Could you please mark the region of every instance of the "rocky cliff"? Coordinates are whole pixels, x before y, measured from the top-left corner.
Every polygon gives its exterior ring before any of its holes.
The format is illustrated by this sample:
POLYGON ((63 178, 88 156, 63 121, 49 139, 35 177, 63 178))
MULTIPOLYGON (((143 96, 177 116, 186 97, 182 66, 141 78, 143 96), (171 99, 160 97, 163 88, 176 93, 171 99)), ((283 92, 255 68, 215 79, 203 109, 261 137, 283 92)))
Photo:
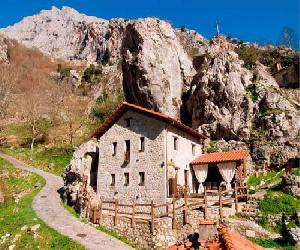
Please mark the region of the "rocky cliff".
MULTIPOLYGON (((248 44, 221 36, 208 40, 195 32, 185 29, 175 29, 167 22, 154 18, 149 18, 133 20, 115 19, 108 21, 99 18, 86 16, 66 6, 60 10, 55 8, 25 19, 13 26, 1 30, 2 34, 15 39, 29 47, 35 47, 52 56, 82 63, 94 63, 103 66, 103 78, 112 79, 110 75, 117 75, 123 84, 123 91, 127 100, 168 114, 197 129, 209 138, 205 143, 205 148, 209 151, 222 150, 231 148, 250 147, 253 158, 258 166, 267 165, 282 165, 287 159, 299 156, 299 104, 293 96, 299 96, 299 90, 293 90, 293 95, 280 89, 271 72, 277 62, 290 63, 290 58, 298 56, 296 52, 284 48, 264 47, 248 44)), ((120 84, 110 80, 106 85, 120 84)))

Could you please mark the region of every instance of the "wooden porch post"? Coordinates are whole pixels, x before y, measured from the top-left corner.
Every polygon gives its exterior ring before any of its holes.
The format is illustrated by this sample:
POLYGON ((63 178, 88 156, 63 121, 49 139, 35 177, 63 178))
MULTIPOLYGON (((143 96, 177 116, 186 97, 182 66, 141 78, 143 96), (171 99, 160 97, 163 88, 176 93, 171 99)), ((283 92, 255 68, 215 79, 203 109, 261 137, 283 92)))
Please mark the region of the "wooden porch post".
POLYGON ((118 199, 115 199, 115 209, 114 224, 116 227, 117 223, 118 217, 117 219, 118 215, 118 199))
POLYGON ((207 219, 207 212, 208 208, 207 195, 206 186, 204 186, 204 219, 207 219))
POLYGON ((172 214, 172 229, 175 229, 175 211, 176 213, 175 208, 175 198, 173 198, 172 203, 173 207, 172 214))
POLYGON ((235 211, 238 212, 238 195, 237 191, 238 191, 237 187, 237 183, 235 182, 234 188, 235 200, 235 211))
POLYGON ((222 191, 220 186, 219 188, 219 213, 221 220, 223 218, 223 214, 222 203, 222 191))

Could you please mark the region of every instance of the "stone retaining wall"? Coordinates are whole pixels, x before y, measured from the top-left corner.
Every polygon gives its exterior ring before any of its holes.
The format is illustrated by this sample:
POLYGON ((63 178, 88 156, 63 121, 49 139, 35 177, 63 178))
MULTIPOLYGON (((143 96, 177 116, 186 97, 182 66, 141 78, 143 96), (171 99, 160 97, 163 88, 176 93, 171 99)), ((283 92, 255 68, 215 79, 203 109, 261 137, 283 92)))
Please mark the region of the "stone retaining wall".
POLYGON ((154 231, 151 235, 151 227, 150 222, 140 220, 136 219, 136 226, 135 230, 132 226, 130 218, 120 217, 116 225, 114 225, 114 217, 106 215, 103 216, 101 225, 107 228, 115 231, 129 239, 132 242, 136 244, 141 248, 152 249, 164 249, 169 246, 173 245, 178 241, 182 241, 186 240, 189 235, 196 233, 200 234, 200 239, 204 239, 213 238, 217 233, 216 225, 212 223, 208 225, 199 225, 200 221, 203 220, 203 212, 198 210, 189 210, 188 215, 188 220, 186 224, 184 224, 184 218, 183 213, 176 215, 175 220, 175 227, 176 228, 172 229, 172 218, 168 217, 160 218, 155 220, 154 231))

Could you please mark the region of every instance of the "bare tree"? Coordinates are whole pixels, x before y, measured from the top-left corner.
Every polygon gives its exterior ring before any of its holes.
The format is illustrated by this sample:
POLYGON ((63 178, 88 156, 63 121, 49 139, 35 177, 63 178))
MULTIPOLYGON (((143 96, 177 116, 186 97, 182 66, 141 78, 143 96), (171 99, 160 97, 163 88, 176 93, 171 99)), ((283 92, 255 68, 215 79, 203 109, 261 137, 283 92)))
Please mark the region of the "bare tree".
POLYGON ((7 111, 11 97, 13 89, 15 85, 16 80, 11 71, 6 68, 6 66, 2 67, 0 67, 0 118, 4 119, 7 114, 7 111))
POLYGON ((86 104, 83 103, 84 101, 78 97, 74 96, 70 96, 66 98, 65 97, 62 114, 63 112, 63 120, 67 123, 68 127, 68 138, 69 144, 72 148, 74 145, 74 138, 79 129, 81 129, 87 117, 86 113, 85 115, 85 110, 86 104))
POLYGON ((23 108, 23 114, 25 118, 25 119, 29 124, 31 132, 31 140, 30 147, 32 151, 33 151, 36 141, 44 135, 47 129, 47 123, 46 119, 43 119, 43 117, 48 115, 49 111, 49 100, 45 91, 38 86, 36 86, 26 97, 24 101, 23 108))

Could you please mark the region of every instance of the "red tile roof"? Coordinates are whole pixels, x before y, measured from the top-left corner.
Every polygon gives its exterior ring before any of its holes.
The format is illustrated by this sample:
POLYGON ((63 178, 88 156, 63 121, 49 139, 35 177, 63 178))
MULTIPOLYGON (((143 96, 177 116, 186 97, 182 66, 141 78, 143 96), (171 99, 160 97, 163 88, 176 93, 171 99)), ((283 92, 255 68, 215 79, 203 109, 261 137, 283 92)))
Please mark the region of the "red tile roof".
POLYGON ((202 164, 214 163, 223 162, 234 161, 243 160, 249 156, 249 151, 247 150, 236 150, 238 151, 219 152, 205 154, 201 155, 194 160, 190 163, 191 165, 202 164))
POLYGON ((187 133, 196 138, 201 139, 206 138, 191 128, 172 118, 162 113, 147 109, 137 105, 132 104, 125 102, 123 102, 121 106, 113 112, 103 124, 93 133, 91 137, 96 138, 100 138, 112 125, 116 123, 123 114, 129 110, 132 110, 141 114, 148 116, 166 123, 182 131, 187 133))
POLYGON ((241 249, 246 250, 263 250, 264 248, 250 241, 243 237, 239 234, 231 231, 226 227, 224 225, 220 225, 219 228, 219 233, 224 243, 226 249, 231 250, 237 250, 241 249))

